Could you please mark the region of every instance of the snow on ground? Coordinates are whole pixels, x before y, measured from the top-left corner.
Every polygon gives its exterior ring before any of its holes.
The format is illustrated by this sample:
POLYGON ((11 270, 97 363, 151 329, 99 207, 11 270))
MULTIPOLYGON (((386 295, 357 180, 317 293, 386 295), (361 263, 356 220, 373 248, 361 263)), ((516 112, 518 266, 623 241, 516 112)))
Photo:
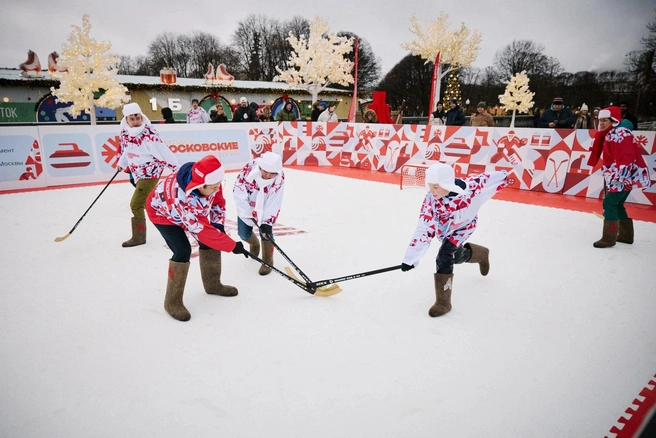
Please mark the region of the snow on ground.
MULTIPOLYGON (((163 309, 169 251, 151 223, 147 245, 123 249, 120 244, 129 237, 131 185, 113 183, 67 240, 55 244, 54 238, 66 234, 101 190, 100 186, 0 195, 1 297, 4 311, 0 324, 0 437, 222 436, 227 437, 334 437, 338 436, 413 437, 604 436, 656 371, 655 292, 656 223, 635 222, 636 243, 603 250, 591 247, 601 235, 602 223, 595 215, 492 200, 480 212, 479 227, 470 240, 491 249, 491 273, 482 278, 475 264, 456 265, 452 312, 437 319, 426 315, 434 300, 433 278, 436 243, 413 272, 396 271, 341 283, 344 292, 329 298, 313 297, 274 273, 261 278, 254 261, 223 253, 223 282, 239 287, 238 298, 211 297, 203 292, 197 259, 192 259, 184 300, 193 317, 187 324, 173 320, 163 309)), ((278 237, 277 242, 314 281, 400 264, 415 225, 424 190, 399 190, 396 186, 287 169, 286 195, 279 222, 308 233, 278 237)), ((226 177, 229 218, 236 219, 231 189, 236 173, 226 177)), ((276 267, 287 265, 276 253, 276 267)))

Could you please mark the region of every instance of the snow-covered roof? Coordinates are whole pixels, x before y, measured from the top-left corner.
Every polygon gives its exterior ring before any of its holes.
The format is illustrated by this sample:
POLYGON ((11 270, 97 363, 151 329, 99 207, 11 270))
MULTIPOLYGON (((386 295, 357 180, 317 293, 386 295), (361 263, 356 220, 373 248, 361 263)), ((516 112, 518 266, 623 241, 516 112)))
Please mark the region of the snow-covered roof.
MULTIPOLYGON (((209 85, 205 84, 205 80, 200 78, 182 78, 178 77, 175 85, 180 86, 206 86, 209 88, 244 89, 248 88, 253 89, 278 89, 282 91, 293 91, 306 92, 305 90, 295 87, 290 87, 287 83, 281 82, 251 81, 234 80, 231 85, 209 85)), ((162 84, 160 76, 115 75, 120 84, 135 84, 158 85, 162 84)), ((20 75, 21 70, 15 69, 0 68, 0 79, 11 80, 53 80, 47 70, 42 71, 42 78, 30 77, 24 77, 20 75)), ((331 88, 327 88, 324 92, 339 93, 350 93, 348 91, 331 88)))

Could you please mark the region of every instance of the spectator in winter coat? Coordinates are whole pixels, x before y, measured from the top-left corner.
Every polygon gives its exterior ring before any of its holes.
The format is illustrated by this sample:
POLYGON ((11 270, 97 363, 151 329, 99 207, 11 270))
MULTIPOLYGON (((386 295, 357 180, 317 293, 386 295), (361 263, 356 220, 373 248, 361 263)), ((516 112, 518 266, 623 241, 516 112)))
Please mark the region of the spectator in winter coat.
POLYGON ((632 189, 642 189, 650 187, 651 182, 648 168, 641 154, 641 149, 631 131, 627 128, 619 126, 621 119, 621 112, 618 107, 612 106, 599 111, 600 130, 596 133, 588 163, 592 168, 596 165, 601 155, 603 155, 603 164, 602 168, 606 189, 603 202, 604 220, 602 238, 592 245, 597 248, 613 247, 617 242, 632 244, 634 240, 633 220, 628 217, 624 204, 632 189))
POLYGON ((489 249, 466 241, 477 227, 478 211, 483 204, 508 184, 508 174, 505 170, 470 176, 464 179, 456 179, 453 168, 449 164, 435 163, 426 170, 426 180, 429 190, 423 201, 419 217, 419 223, 415 230, 402 262, 402 271, 406 272, 417 266, 421 258, 429 248, 433 237, 442 242, 436 258, 436 271, 434 278, 436 301, 429 311, 431 317, 441 316, 451 310, 451 297, 454 265, 464 263, 478 263, 480 272, 485 277, 489 272, 489 249))
POLYGON ((554 128, 561 129, 565 128, 570 129, 575 125, 575 116, 569 108, 564 107, 562 98, 555 97, 549 110, 544 111, 540 119, 539 126, 541 128, 554 128))
POLYGON ((283 108, 279 110, 275 117, 275 121, 297 121, 296 113, 294 111, 292 102, 286 102, 283 108))
POLYGON ((446 113, 446 126, 463 126, 466 120, 463 109, 458 105, 457 99, 451 99, 449 103, 450 109, 446 113))
POLYGON ((132 238, 122 243, 123 248, 146 244, 145 204, 146 198, 156 185, 165 167, 176 171, 178 164, 178 160, 151 125, 149 120, 142 112, 140 106, 136 103, 128 103, 123 108, 123 118, 120 123, 121 130, 119 141, 121 149, 117 169, 130 173, 135 185, 135 189, 129 205, 133 216, 131 220, 132 238))
MULTIPOLYGON (((266 152, 260 157, 246 164, 238 175, 233 188, 233 193, 238 216, 237 220, 239 237, 250 244, 250 254, 259 255, 260 243, 257 237, 253 232, 254 220, 259 224, 262 243, 262 259, 268 264, 273 266, 273 246, 270 241, 274 240, 273 231, 282 203, 285 179, 282 164, 282 157, 272 152, 266 152)), ((267 275, 272 270, 263 264, 259 269, 259 275, 267 275)))
POLYGON ((222 193, 221 183, 224 171, 218 159, 211 154, 194 163, 189 162, 182 165, 176 173, 170 175, 159 183, 148 199, 147 210, 150 221, 154 224, 173 253, 169 262, 168 281, 164 305, 166 311, 174 318, 180 321, 188 321, 191 316, 183 303, 183 295, 192 251, 186 231, 199 242, 199 259, 202 282, 207 294, 231 297, 238 294, 237 288, 221 284, 221 251, 249 256, 241 242, 235 242, 224 231, 225 211, 225 200, 222 193))
POLYGON ((591 125, 592 125, 590 116, 588 113, 588 107, 584 102, 581 107, 577 118, 574 127, 576 129, 591 129, 591 125))
POLYGON ((430 115, 428 124, 432 125, 445 125, 446 115, 442 102, 438 102, 437 105, 436 110, 430 115))
POLYGON ((335 113, 336 108, 335 104, 330 104, 327 109, 320 114, 318 120, 316 121, 321 122, 338 122, 339 120, 336 114, 335 113))
POLYGON ((598 115, 601 109, 600 107, 595 107, 593 110, 592 116, 590 122, 589 129, 599 130, 599 120, 598 115))
POLYGON ((262 110, 259 120, 262 122, 270 122, 274 121, 271 113, 271 109, 269 105, 266 105, 262 110))
POLYGON ((479 102, 477 106, 477 113, 471 116, 470 123, 471 126, 481 126, 494 127, 494 121, 492 117, 486 110, 486 102, 479 102))
POLYGON ((161 123, 169 124, 170 123, 175 123, 171 109, 167 107, 161 108, 161 112, 163 119, 161 123))
POLYGON ((187 116, 187 123, 192 124, 205 123, 209 123, 209 117, 207 113, 204 108, 200 107, 198 99, 192 99, 192 108, 188 111, 187 116))
POLYGON ((311 113, 311 121, 315 122, 317 121, 320 114, 325 110, 326 106, 325 102, 316 101, 313 105, 313 109, 311 113))
POLYGON ((218 103, 215 107, 210 113, 210 118, 212 123, 219 123, 228 122, 228 119, 226 114, 221 103, 218 103))
POLYGON ((622 121, 628 120, 632 125, 632 127, 625 125, 628 129, 633 130, 638 130, 638 120, 636 116, 628 111, 628 102, 624 100, 619 102, 619 106, 621 113, 622 121))
POLYGON ((256 111, 248 105, 248 100, 244 97, 240 97, 240 105, 235 111, 232 120, 234 122, 258 122, 259 120, 257 117, 256 111))

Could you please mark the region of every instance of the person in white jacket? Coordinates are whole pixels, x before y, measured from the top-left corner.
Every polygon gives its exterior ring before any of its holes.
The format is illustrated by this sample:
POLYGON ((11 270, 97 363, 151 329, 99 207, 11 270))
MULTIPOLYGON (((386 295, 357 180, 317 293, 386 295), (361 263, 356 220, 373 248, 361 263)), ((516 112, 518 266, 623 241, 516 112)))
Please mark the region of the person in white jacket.
MULTIPOLYGON (((249 243, 251 253, 258 256, 260 248, 260 243, 257 237, 253 232, 254 220, 259 224, 261 230, 260 235, 262 242, 262 259, 273 267, 273 252, 274 248, 271 242, 274 238, 273 229, 281 208, 283 197, 285 180, 281 156, 272 152, 266 152, 260 157, 246 164, 239 173, 233 188, 233 193, 237 211, 238 234, 241 239, 249 243)), ((266 275, 270 273, 271 269, 262 264, 259 269, 259 275, 266 275)))
POLYGON ((464 263, 478 263, 480 272, 485 277, 489 271, 489 248, 471 243, 465 243, 476 228, 479 208, 497 192, 508 185, 508 174, 505 170, 468 176, 464 179, 456 179, 453 168, 449 164, 435 163, 426 170, 426 180, 429 190, 423 201, 417 227, 413 235, 402 262, 402 271, 406 272, 417 266, 420 259, 429 248, 432 239, 436 237, 441 243, 436 259, 436 271, 434 278, 436 301, 429 311, 431 317, 441 316, 451 310, 451 296, 454 265, 464 263))
POLYGON ((338 122, 339 120, 336 114, 335 113, 336 106, 334 104, 330 104, 329 107, 320 114, 317 120, 319 122, 338 122))
POLYGON ((122 243, 123 248, 146 244, 145 203, 147 197, 157 184, 161 175, 166 167, 174 171, 178 168, 178 160, 151 125, 150 120, 145 116, 137 103, 128 103, 123 108, 123 118, 120 123, 121 131, 120 136, 120 155, 117 166, 118 170, 130 173, 135 185, 135 190, 130 202, 130 206, 133 216, 131 220, 132 230, 132 238, 122 243))

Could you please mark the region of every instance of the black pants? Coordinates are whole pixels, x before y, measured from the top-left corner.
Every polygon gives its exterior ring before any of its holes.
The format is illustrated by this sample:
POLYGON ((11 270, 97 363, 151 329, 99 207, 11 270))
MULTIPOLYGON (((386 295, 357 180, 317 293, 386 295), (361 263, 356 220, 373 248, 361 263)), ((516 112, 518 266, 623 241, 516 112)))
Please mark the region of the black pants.
POLYGON ((457 247, 451 242, 449 240, 445 239, 442 244, 436 258, 436 272, 442 274, 452 274, 454 265, 463 263, 469 261, 471 258, 471 250, 468 244, 457 247))
MULTIPOLYGON (((190 261, 192 249, 191 245, 183 228, 175 225, 166 225, 154 224, 157 229, 160 233, 173 253, 171 260, 175 262, 185 263, 190 261)), ((199 241, 199 249, 212 249, 199 241)), ((216 225, 214 226, 222 232, 224 232, 223 225, 216 225)))

